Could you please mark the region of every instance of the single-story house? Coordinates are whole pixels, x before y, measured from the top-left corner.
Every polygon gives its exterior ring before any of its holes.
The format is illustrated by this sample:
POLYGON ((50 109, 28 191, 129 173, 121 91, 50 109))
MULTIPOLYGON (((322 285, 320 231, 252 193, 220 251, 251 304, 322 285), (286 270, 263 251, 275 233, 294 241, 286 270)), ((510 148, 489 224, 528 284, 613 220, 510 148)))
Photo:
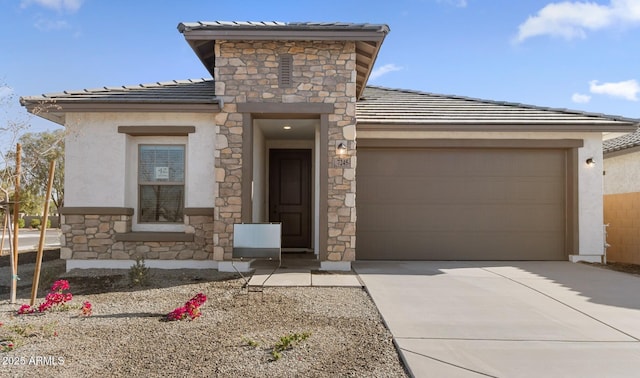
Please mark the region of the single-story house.
POLYGON ((636 132, 608 139, 603 142, 604 161, 604 223, 608 224, 606 241, 609 245, 606 252, 608 261, 640 264, 640 130, 636 132))
POLYGON ((366 84, 389 27, 383 24, 246 22, 179 23, 178 28, 213 78, 71 91, 21 98, 22 104, 31 111, 43 102, 53 101, 56 107, 38 114, 67 128, 62 257, 67 260, 67 268, 128 267, 136 256, 144 257, 148 266, 171 268, 188 267, 231 270, 234 223, 282 222, 282 248, 315 252, 323 270, 347 270, 355 259, 422 260, 600 260, 603 253, 603 213, 602 168, 586 162, 602 163, 602 132, 631 132, 638 127, 637 120, 582 112, 370 86, 366 84))

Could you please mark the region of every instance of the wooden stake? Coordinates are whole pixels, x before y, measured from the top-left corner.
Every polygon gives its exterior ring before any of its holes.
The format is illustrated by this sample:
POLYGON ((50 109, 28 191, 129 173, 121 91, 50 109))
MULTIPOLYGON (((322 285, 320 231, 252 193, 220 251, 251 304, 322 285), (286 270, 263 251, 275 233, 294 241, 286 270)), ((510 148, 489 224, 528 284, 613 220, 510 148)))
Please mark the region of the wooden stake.
POLYGON ((0 255, 4 249, 4 241, 6 233, 6 231, 8 223, 8 215, 3 212, 3 220, 2 233, 2 237, 0 240, 0 255))
POLYGON ((19 233, 19 212, 20 190, 21 160, 21 155, 22 151, 21 144, 18 143, 16 149, 16 171, 14 195, 14 223, 13 254, 13 261, 11 283, 11 296, 10 303, 14 304, 16 302, 17 282, 18 278, 17 274, 18 270, 18 253, 19 245, 18 241, 19 233))
POLYGON ((49 205, 54 178, 55 168, 55 160, 51 160, 49 168, 49 176, 45 200, 43 217, 41 224, 40 237, 38 247, 36 262, 32 287, 30 305, 33 306, 36 300, 43 255, 44 244, 46 237, 49 209, 49 205))

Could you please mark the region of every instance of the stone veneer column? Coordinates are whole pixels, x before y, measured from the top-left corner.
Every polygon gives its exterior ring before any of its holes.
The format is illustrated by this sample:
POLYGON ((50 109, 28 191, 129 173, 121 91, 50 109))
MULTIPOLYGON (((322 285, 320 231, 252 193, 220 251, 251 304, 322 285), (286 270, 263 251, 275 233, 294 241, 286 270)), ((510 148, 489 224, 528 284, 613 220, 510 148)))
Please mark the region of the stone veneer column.
POLYGON ((217 193, 214 216, 214 260, 230 259, 231 253, 233 224, 241 221, 241 203, 242 187, 242 114, 236 113, 238 103, 329 103, 334 105, 334 113, 328 116, 328 146, 320 146, 328 150, 328 230, 327 251, 320 251, 320 255, 330 261, 351 261, 355 259, 355 227, 356 223, 355 202, 355 179, 356 157, 355 145, 356 103, 356 62, 355 43, 350 41, 217 41, 215 46, 216 66, 215 71, 216 95, 224 100, 223 110, 216 118, 218 141, 215 152, 215 161, 217 193), (283 88, 278 86, 278 74, 279 58, 281 54, 290 54, 293 58, 293 85, 283 88), (335 167, 336 143, 339 139, 349 141, 350 167, 335 167))

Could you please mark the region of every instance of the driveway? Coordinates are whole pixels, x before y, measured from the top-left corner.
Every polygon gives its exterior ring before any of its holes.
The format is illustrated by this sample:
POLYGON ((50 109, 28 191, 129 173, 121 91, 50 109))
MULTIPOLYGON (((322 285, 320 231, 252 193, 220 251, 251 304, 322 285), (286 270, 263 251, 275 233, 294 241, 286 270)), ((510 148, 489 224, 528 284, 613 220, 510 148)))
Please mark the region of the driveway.
POLYGON ((353 267, 364 283, 391 332, 405 362, 413 376, 420 377, 623 377, 638 376, 640 369, 640 277, 569 262, 411 262, 357 261, 353 267))

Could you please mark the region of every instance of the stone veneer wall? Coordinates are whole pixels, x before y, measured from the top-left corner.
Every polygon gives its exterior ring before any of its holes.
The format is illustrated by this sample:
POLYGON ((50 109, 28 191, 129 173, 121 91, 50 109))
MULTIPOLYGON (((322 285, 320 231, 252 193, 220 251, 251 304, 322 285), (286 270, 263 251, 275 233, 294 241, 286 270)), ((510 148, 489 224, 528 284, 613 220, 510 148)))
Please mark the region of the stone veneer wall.
POLYGON ((186 216, 186 233, 194 234, 193 242, 173 241, 118 241, 116 235, 130 233, 132 221, 130 215, 64 215, 62 221, 61 259, 96 259, 131 260, 141 257, 145 259, 176 260, 208 260, 212 259, 213 247, 211 243, 213 237, 213 216, 186 216))
MULTIPOLYGON (((329 115, 328 146, 320 146, 328 149, 329 182, 328 199, 328 235, 326 257, 328 261, 351 261, 355 259, 355 178, 356 158, 354 144, 350 145, 351 168, 334 168, 333 162, 337 140, 355 141, 356 107, 356 62, 355 43, 351 41, 217 41, 215 47, 216 66, 215 71, 216 95, 224 100, 223 111, 216 116, 217 133, 218 137, 215 154, 216 182, 219 195, 216 199, 214 214, 214 260, 227 260, 231 258, 232 235, 233 224, 241 221, 241 192, 249 188, 242 188, 242 133, 243 115, 237 112, 237 103, 329 103, 334 105, 334 113, 329 115), (290 54, 293 58, 293 84, 285 89, 278 86, 279 54, 290 54)), ((320 257, 325 256, 324 251, 320 251, 320 257)))

